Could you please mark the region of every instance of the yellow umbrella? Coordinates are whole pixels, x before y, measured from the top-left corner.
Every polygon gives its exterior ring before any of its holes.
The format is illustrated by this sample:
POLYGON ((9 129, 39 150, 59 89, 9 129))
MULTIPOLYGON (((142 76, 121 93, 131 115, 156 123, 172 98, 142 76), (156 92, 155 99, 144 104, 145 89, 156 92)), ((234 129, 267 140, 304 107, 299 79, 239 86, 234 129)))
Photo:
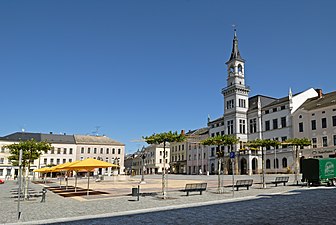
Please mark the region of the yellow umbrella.
POLYGON ((41 168, 33 170, 33 172, 35 172, 46 173, 51 172, 51 168, 49 167, 44 167, 42 168, 41 168))
MULTIPOLYGON (((88 158, 72 165, 65 167, 74 170, 86 170, 88 173, 96 168, 102 168, 115 167, 119 167, 119 165, 114 164, 98 160, 92 158, 88 158)), ((88 182, 87 191, 87 195, 89 195, 89 173, 88 175, 88 182)))

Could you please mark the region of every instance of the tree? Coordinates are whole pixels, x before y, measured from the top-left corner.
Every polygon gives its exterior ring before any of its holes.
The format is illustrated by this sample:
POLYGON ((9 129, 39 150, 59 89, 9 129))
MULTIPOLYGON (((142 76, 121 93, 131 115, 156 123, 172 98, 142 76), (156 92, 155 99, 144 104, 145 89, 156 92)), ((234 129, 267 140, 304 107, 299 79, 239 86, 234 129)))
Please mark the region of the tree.
MULTIPOLYGON (((42 154, 46 152, 52 148, 51 144, 46 142, 37 142, 37 141, 33 139, 21 142, 12 144, 6 146, 4 146, 10 150, 10 155, 8 158, 12 163, 12 164, 17 166, 20 165, 19 160, 20 150, 22 150, 22 156, 21 165, 23 169, 26 173, 26 181, 30 171, 30 167, 34 160, 38 159, 42 154)), ((28 182, 26 182, 25 189, 25 196, 27 199, 28 189, 28 182)))
POLYGON ((293 147, 293 157, 295 173, 294 183, 298 184, 298 167, 299 163, 298 150, 299 148, 303 148, 306 146, 310 146, 311 144, 311 140, 307 138, 301 138, 303 139, 296 138, 292 138, 294 139, 289 139, 282 143, 284 145, 288 145, 293 147))
POLYGON ((162 187, 163 199, 167 199, 166 187, 167 189, 166 169, 166 152, 165 148, 167 143, 178 142, 182 142, 186 139, 184 134, 179 134, 176 132, 168 131, 170 132, 165 132, 157 134, 154 133, 153 135, 144 137, 143 138, 147 144, 162 144, 163 142, 163 162, 162 181, 162 187))
POLYGON ((276 147, 277 146, 281 144, 279 141, 275 140, 265 139, 266 140, 256 139, 255 140, 249 141, 247 144, 247 146, 249 146, 253 148, 261 148, 262 154, 262 182, 263 188, 266 188, 265 175, 266 170, 265 167, 265 155, 264 148, 276 147))
POLYGON ((220 175, 222 159, 224 160, 224 150, 221 149, 220 146, 230 146, 235 144, 238 143, 239 139, 233 136, 229 135, 217 135, 219 136, 211 137, 210 137, 202 141, 201 140, 201 144, 208 146, 211 146, 216 145, 217 147, 216 155, 218 159, 218 193, 220 193, 222 192, 221 185, 220 175))

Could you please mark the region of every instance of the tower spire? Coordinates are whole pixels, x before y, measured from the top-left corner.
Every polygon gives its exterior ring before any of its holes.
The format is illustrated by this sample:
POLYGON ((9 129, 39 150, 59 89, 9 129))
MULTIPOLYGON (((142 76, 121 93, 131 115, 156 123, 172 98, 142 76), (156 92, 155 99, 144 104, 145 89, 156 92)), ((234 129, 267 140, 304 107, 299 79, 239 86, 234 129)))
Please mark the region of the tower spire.
POLYGON ((234 30, 234 34, 233 45, 231 55, 229 61, 234 60, 234 59, 237 60, 245 61, 241 58, 240 53, 238 47, 238 43, 237 32, 236 25, 232 25, 232 26, 234 30))

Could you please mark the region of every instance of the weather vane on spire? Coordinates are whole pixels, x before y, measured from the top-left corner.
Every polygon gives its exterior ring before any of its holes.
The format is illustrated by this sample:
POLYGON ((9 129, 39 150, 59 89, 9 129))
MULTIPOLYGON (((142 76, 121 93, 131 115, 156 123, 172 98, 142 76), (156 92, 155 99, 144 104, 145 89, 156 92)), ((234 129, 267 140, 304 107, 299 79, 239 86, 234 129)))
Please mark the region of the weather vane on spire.
POLYGON ((232 25, 232 26, 234 30, 235 32, 236 30, 237 25, 233 24, 232 25))

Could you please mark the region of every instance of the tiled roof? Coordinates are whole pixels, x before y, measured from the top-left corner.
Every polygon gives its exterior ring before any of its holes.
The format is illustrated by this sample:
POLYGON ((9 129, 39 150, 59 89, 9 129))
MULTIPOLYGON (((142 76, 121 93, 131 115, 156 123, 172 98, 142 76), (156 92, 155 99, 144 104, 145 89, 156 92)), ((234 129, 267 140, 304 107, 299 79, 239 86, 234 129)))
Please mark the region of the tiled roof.
POLYGON ((300 108, 301 109, 308 110, 312 110, 320 108, 322 108, 334 105, 335 107, 336 105, 336 91, 322 95, 322 97, 321 98, 317 97, 311 98, 306 101, 300 108))
POLYGON ((104 136, 99 136, 81 135, 74 135, 74 137, 76 144, 84 144, 101 145, 117 145, 124 146, 124 144, 114 140, 108 137, 104 136))

